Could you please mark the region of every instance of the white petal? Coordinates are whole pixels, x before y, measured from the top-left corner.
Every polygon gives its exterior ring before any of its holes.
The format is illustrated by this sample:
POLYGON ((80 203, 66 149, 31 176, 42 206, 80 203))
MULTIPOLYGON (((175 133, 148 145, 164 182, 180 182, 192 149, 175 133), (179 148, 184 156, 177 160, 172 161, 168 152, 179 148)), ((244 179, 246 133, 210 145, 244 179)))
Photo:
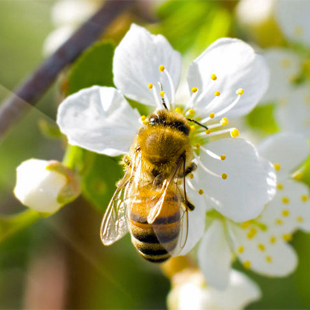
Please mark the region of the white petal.
POLYGON ((188 81, 190 88, 197 87, 202 94, 211 82, 211 87, 205 96, 196 104, 195 108, 201 112, 202 108, 206 115, 212 112, 218 112, 228 106, 237 98, 236 91, 240 88, 244 89, 244 93, 241 97, 237 105, 224 116, 234 117, 244 115, 250 112, 262 97, 268 87, 269 77, 269 70, 262 56, 255 54, 254 50, 247 44, 240 40, 227 38, 223 38, 216 41, 197 58, 193 62, 190 66, 188 74, 188 81), (213 73, 218 77, 215 82, 210 78, 213 73), (220 91, 221 95, 218 97, 213 96, 215 91, 220 91))
POLYGON ((156 106, 152 90, 147 87, 150 82, 156 87, 158 96, 160 91, 158 83, 160 81, 167 96, 171 102, 171 94, 169 82, 165 73, 159 71, 159 66, 162 65, 167 69, 171 76, 176 90, 180 79, 182 68, 182 62, 180 53, 174 50, 163 35, 152 35, 145 29, 139 26, 133 24, 125 36, 116 49, 113 61, 114 84, 129 98, 148 105, 156 106))
POLYGON ((201 152, 201 160, 207 168, 220 175, 227 174, 227 178, 225 181, 220 177, 216 177, 205 172, 202 167, 198 167, 199 180, 202 188, 212 201, 214 208, 225 216, 237 222, 242 222, 257 217, 261 212, 265 204, 269 202, 275 193, 275 175, 274 170, 270 163, 259 156, 254 146, 247 141, 240 139, 231 139, 228 138, 209 143, 206 148, 218 155, 225 154, 226 158, 223 162, 212 158, 201 152))
POLYGON ((245 308, 248 304, 257 300, 261 298, 261 291, 257 284, 244 274, 240 272, 235 270, 231 270, 229 278, 229 284, 226 290, 224 291, 217 290, 213 288, 209 287, 210 295, 211 300, 212 298, 212 303, 220 309, 241 309, 245 308))
POLYGON ((258 226, 253 224, 244 229, 233 223, 228 223, 227 227, 231 238, 235 253, 244 265, 246 267, 263 275, 270 276, 277 276, 279 277, 286 276, 295 270, 298 259, 296 254, 292 247, 285 242, 280 238, 275 237, 271 232, 261 230, 258 226))
POLYGON ((292 78, 296 77, 300 70, 300 61, 296 53, 286 49, 282 48, 271 48, 266 50, 263 55, 266 60, 270 70, 270 81, 269 86, 267 91, 262 99, 262 102, 269 103, 280 99, 280 102, 284 102, 288 98, 287 96, 292 86, 292 78))
POLYGON ((309 191, 307 186, 303 183, 290 180, 279 183, 281 188, 273 199, 266 207, 260 216, 259 221, 267 225, 268 232, 280 238, 286 235, 292 234, 296 229, 300 228, 306 231, 310 231, 310 210, 309 191))
POLYGON ((307 139, 300 135, 292 133, 285 132, 283 133, 278 133, 271 136, 264 140, 258 147, 258 151, 261 156, 266 158, 272 162, 272 164, 277 164, 275 168, 280 169, 277 172, 278 181, 284 179, 288 178, 294 171, 296 169, 306 160, 309 154, 309 148, 308 144, 307 139))
POLYGON ((196 192, 187 187, 187 194, 190 202, 194 204, 195 208, 193 211, 188 211, 188 235, 185 247, 183 249, 180 255, 184 255, 188 253, 196 244, 200 240, 204 233, 205 228, 206 206, 206 202, 204 198, 196 192))
POLYGON ((292 1, 278 1, 275 14, 280 28, 288 40, 295 42, 300 42, 308 46, 310 45, 310 22, 309 18, 310 6, 310 1, 292 1))
POLYGON ((232 258, 232 254, 228 244, 226 236, 224 230, 223 224, 220 220, 215 220, 208 229, 203 238, 199 247, 198 252, 198 261, 200 268, 204 275, 209 286, 215 287, 216 289, 223 290, 228 286, 229 280, 229 274, 231 267, 232 258))
POLYGON ((287 94, 286 99, 283 103, 280 101, 277 106, 276 113, 276 119, 282 129, 287 131, 294 132, 302 134, 306 137, 310 137, 310 95, 309 84, 307 83, 302 86, 291 89, 289 93, 287 94))
POLYGON ((66 98, 61 104, 58 110, 57 121, 61 131, 67 136, 70 144, 79 146, 88 150, 111 156, 115 156, 126 153, 133 142, 139 127, 139 114, 136 110, 132 109, 119 91, 110 87, 104 87, 94 86, 90 88, 84 89, 66 98))
POLYGON ((17 167, 17 179, 14 191, 15 196, 25 205, 30 208, 39 212, 52 213, 58 210, 62 206, 57 200, 60 191, 67 182, 67 178, 63 175, 54 171, 48 170, 46 168, 49 163, 48 161, 35 159, 32 159, 25 161, 17 167))

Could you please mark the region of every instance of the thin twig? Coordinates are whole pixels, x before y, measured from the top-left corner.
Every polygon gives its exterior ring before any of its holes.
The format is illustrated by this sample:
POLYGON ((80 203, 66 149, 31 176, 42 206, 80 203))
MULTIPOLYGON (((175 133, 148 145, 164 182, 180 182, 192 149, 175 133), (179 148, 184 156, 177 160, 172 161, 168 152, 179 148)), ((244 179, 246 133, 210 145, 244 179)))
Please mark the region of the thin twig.
POLYGON ((0 140, 11 126, 17 122, 31 107, 35 105, 53 83, 59 74, 66 66, 74 61, 82 52, 99 38, 103 32, 115 18, 133 5, 135 1, 127 0, 109 0, 102 8, 78 29, 68 41, 67 41, 38 68, 21 86, 14 90, 12 95, 5 100, 0 107, 0 140))

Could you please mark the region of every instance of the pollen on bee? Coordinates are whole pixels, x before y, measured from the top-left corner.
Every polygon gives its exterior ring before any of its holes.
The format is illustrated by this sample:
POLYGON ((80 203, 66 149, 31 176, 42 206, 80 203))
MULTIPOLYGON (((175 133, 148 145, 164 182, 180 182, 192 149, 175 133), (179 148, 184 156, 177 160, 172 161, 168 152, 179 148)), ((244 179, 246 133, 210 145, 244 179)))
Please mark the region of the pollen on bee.
POLYGON ((165 69, 166 68, 162 65, 159 66, 159 71, 163 72, 165 69))
POLYGON ((194 115, 195 111, 193 109, 189 109, 188 112, 189 115, 194 115))
POLYGON ((153 84, 151 83, 149 83, 148 86, 149 89, 152 89, 153 88, 153 84))
POLYGON ((201 189, 198 190, 199 195, 203 195, 204 193, 205 192, 201 189))
POLYGON ((222 174, 222 179, 225 180, 227 179, 227 174, 225 173, 222 174))
POLYGON ((232 138, 237 138, 235 137, 239 136, 239 132, 237 128, 232 128, 234 129, 230 130, 230 134, 232 138))
POLYGON ((196 93, 198 90, 198 88, 196 87, 194 87, 191 89, 193 93, 196 93))
POLYGON ((165 93, 164 91, 160 91, 160 96, 163 97, 164 97, 165 93))
POLYGON ((226 158, 226 155, 224 154, 220 156, 220 157, 223 162, 226 158))
POLYGON ((176 107, 175 110, 175 112, 180 113, 182 113, 182 109, 180 107, 176 107))
POLYGON ((148 125, 148 123, 149 123, 147 119, 146 119, 142 122, 144 125, 148 125))
POLYGON ((213 81, 217 80, 217 77, 214 73, 213 75, 212 73, 211 78, 213 81))
POLYGON ((236 91, 236 94, 241 95, 245 94, 244 93, 244 89, 240 88, 236 91))
POLYGON ((140 119, 142 122, 146 120, 146 116, 144 115, 143 114, 140 118, 140 119))
POLYGON ((220 96, 220 92, 219 91, 215 91, 214 95, 216 96, 220 96))
POLYGON ((226 126, 227 125, 229 121, 228 118, 224 117, 223 117, 220 122, 222 126, 226 126))

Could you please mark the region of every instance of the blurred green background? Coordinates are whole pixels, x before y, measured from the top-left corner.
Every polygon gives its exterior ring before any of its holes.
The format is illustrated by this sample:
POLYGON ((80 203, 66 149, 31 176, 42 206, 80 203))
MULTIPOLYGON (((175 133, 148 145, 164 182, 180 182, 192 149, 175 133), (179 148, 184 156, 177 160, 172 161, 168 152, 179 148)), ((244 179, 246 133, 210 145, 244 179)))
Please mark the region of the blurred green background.
MULTIPOLYGON (((89 153, 75 156, 90 156, 93 168, 87 172, 83 187, 84 197, 65 207, 53 216, 41 219, 33 225, 9 238, 0 244, 0 309, 166 309, 166 297, 170 286, 169 281, 162 273, 159 267, 143 260, 132 246, 128 235, 111 247, 103 247, 99 237, 99 229, 103 213, 115 189, 115 183, 122 177, 122 170, 115 159, 89 153)), ((87 54, 72 69, 68 69, 39 102, 21 121, 14 126, 0 143, 0 212, 7 215, 26 210, 12 194, 15 182, 15 169, 23 161, 32 157, 44 159, 56 159, 61 161, 65 150, 63 140, 47 138, 42 132, 39 122, 53 126, 64 80, 68 80, 68 92, 74 92, 90 83, 91 78, 98 84, 107 85, 112 77, 102 76, 102 81, 98 72, 92 71, 88 80, 82 79, 79 74, 79 66, 88 61, 87 54)), ((126 31, 131 22, 143 23, 153 32, 165 35, 174 48, 182 52, 187 59, 193 59, 217 38, 224 36, 236 36, 238 32, 232 12, 235 1, 215 1, 171 1, 163 4, 155 1, 149 3, 151 18, 156 22, 147 24, 144 19, 136 15, 125 15, 118 21, 120 29, 115 36, 117 42, 126 31)), ((9 95, 17 85, 43 61, 42 51, 43 41, 54 28, 50 17, 54 1, 0 1, 0 102, 9 95)), ((303 233, 297 233, 294 237, 293 244, 299 255, 300 263, 296 273, 286 278, 271 279, 247 272, 260 286, 263 292, 263 298, 258 302, 248 307, 252 309, 310 309, 309 279, 310 275, 310 237, 303 233)), ((106 65, 112 60, 113 46, 96 46, 103 49, 106 56, 97 60, 106 65)), ((272 116, 268 123, 264 123, 269 133, 275 131, 272 116)), ((261 127, 253 113, 254 126, 261 127)), ((114 34, 111 30, 107 37, 112 39, 114 34)), ((91 50, 87 53, 97 53, 91 50)))

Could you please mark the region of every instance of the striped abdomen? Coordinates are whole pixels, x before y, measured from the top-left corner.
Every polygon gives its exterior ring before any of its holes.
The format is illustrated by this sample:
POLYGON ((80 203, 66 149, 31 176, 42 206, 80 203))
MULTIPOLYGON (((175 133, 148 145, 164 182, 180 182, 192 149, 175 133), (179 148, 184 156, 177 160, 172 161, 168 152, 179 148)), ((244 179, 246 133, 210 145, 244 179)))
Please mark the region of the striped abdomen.
POLYGON ((153 207, 159 202, 161 197, 158 192, 147 189, 145 189, 139 191, 130 201, 129 223, 133 244, 141 255, 143 257, 149 261, 157 263, 163 262, 170 258, 170 253, 176 247, 180 230, 180 207, 179 200, 175 193, 171 191, 166 193, 162 208, 160 213, 153 224, 147 224, 147 217, 153 207))

